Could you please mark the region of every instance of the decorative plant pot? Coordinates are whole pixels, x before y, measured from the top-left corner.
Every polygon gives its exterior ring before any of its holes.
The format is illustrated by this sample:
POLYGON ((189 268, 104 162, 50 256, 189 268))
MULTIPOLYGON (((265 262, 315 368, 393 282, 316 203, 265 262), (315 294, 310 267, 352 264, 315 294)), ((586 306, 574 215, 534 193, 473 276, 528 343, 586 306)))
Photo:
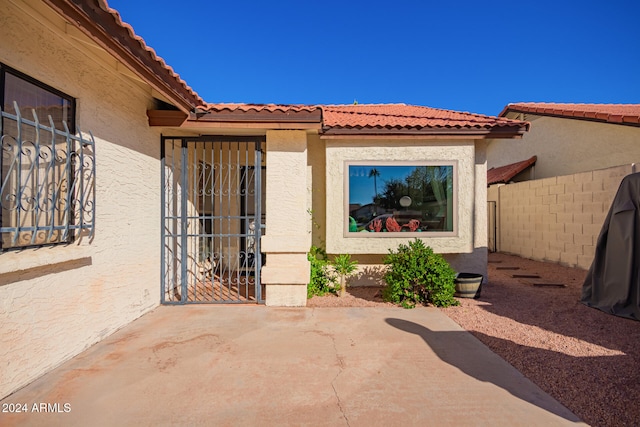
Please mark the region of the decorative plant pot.
POLYGON ((481 288, 483 277, 484 276, 480 274, 470 273, 459 273, 455 280, 455 292, 454 296, 462 298, 479 298, 481 295, 481 288))

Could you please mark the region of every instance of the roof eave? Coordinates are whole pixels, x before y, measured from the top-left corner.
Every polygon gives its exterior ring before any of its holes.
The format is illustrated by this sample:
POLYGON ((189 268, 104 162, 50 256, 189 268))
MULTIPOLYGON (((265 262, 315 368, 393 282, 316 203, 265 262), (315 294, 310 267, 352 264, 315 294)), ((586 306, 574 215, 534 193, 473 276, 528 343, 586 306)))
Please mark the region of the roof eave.
POLYGON ((46 4, 76 27, 112 56, 127 66, 133 72, 161 94, 174 103, 176 107, 187 113, 196 107, 204 104, 203 100, 175 76, 169 75, 169 71, 158 60, 153 58, 150 53, 142 48, 137 40, 131 37, 127 29, 117 23, 111 13, 100 8, 98 4, 94 3, 97 7, 91 7, 90 2, 62 0, 43 0, 46 4))
POLYGON ((514 177, 532 167, 537 163, 537 157, 535 155, 526 160, 502 166, 496 168, 492 168, 487 171, 487 184, 492 185, 501 183, 506 184, 511 181, 514 177), (495 175, 497 171, 498 177, 491 177, 488 175, 495 175))
POLYGON ((497 117, 506 117, 506 116, 509 112, 516 111, 509 105, 508 105, 503 108, 503 109, 499 114, 497 117))
POLYGON ((214 111, 192 112, 189 115, 188 120, 194 122, 203 122, 201 123, 213 122, 259 123, 315 123, 320 124, 322 119, 321 110, 316 110, 282 111, 284 110, 272 111, 263 110, 259 111, 214 111))
POLYGON ((516 127, 504 127, 485 129, 473 129, 463 128, 459 129, 443 128, 396 129, 398 128, 386 129, 343 128, 333 127, 325 127, 322 132, 322 136, 345 137, 361 136, 380 137, 398 136, 403 137, 433 137, 444 138, 442 137, 481 139, 506 139, 521 138, 525 132, 529 130, 529 122, 525 125, 516 127))
POLYGON ((614 115, 587 111, 583 112, 575 112, 572 114, 564 113, 560 113, 554 110, 542 107, 533 107, 512 105, 510 104, 503 109, 498 117, 507 117, 509 113, 524 114, 558 118, 579 120, 622 125, 640 127, 640 117, 636 116, 614 115))

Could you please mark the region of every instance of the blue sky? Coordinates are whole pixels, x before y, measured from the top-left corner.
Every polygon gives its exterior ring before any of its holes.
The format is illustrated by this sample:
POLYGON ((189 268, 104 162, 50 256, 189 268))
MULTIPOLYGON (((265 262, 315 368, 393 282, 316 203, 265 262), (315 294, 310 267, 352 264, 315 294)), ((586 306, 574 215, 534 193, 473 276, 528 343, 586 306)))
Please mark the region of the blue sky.
POLYGON ((640 103, 640 0, 540 0, 524 2, 454 1, 409 0, 403 1, 353 0, 297 1, 227 1, 109 0, 109 5, 119 11, 123 19, 207 102, 230 102, 304 104, 403 103, 492 115, 496 115, 510 102, 640 103))
POLYGON ((364 205, 372 203, 376 194, 376 190, 380 195, 384 190, 386 181, 399 180, 403 181, 415 168, 415 166, 384 166, 378 165, 374 166, 358 165, 349 165, 349 203, 364 205), (381 174, 376 178, 375 188, 373 178, 369 177, 370 170, 375 167, 381 174))

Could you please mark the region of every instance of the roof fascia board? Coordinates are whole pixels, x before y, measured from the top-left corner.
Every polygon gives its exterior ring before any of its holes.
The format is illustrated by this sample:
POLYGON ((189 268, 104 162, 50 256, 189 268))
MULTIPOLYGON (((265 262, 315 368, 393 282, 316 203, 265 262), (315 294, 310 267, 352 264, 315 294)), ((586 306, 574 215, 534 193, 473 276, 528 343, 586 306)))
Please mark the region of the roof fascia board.
MULTIPOLYGON (((468 140, 475 140, 495 138, 495 136, 483 135, 459 134, 374 134, 320 134, 320 139, 327 140, 351 140, 355 139, 364 140, 468 140)), ((501 136, 497 138, 517 139, 521 139, 523 135, 515 135, 511 136, 501 136)))
POLYGON ((252 129, 275 130, 309 130, 320 131, 321 127, 319 123, 299 122, 273 122, 275 121, 235 122, 206 122, 190 120, 186 120, 181 124, 180 128, 187 130, 190 129, 252 129))
POLYGON ((243 122, 248 123, 259 122, 263 123, 278 122, 287 123, 285 122, 296 123, 315 123, 320 124, 322 119, 320 111, 308 112, 310 111, 286 112, 271 112, 263 111, 261 112, 206 112, 201 114, 192 112, 189 116, 189 121, 197 121, 202 123, 211 122, 243 122))
POLYGON ((440 130, 436 129, 420 130, 382 130, 378 130, 374 131, 358 129, 336 129, 324 130, 322 136, 326 137, 347 138, 355 136, 379 137, 384 138, 394 135, 396 135, 402 138, 409 136, 414 136, 417 138, 423 138, 426 136, 435 136, 447 138, 456 137, 478 139, 521 138, 526 130, 519 128, 515 130, 511 129, 496 131, 495 129, 482 131, 476 129, 464 130, 462 129, 454 131, 447 129, 440 130))

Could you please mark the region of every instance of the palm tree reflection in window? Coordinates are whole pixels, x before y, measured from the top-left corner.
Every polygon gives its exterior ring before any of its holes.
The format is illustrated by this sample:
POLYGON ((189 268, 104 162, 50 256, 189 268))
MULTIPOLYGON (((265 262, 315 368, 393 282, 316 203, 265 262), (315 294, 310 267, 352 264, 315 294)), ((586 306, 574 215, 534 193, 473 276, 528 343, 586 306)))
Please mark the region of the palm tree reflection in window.
POLYGON ((373 177, 374 181, 374 197, 373 201, 374 205, 374 209, 373 216, 377 215, 377 213, 375 209, 375 207, 377 203, 378 196, 377 185, 377 179, 380 175, 379 169, 373 168, 369 171, 368 177, 370 178, 373 177))

